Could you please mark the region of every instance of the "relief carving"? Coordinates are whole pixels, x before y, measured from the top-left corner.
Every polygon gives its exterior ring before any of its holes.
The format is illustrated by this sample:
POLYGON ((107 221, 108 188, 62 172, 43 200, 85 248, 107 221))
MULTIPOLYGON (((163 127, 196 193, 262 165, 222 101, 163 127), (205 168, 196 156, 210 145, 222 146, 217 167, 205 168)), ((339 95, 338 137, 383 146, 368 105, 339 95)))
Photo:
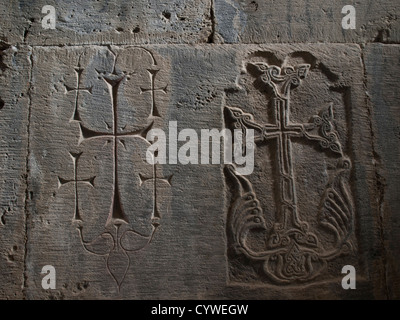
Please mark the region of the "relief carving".
MULTIPOLYGON (((352 236, 354 225, 354 210, 349 182, 351 171, 351 161, 345 153, 337 132, 334 114, 335 106, 331 103, 325 107, 321 106, 319 114, 311 114, 310 122, 300 123, 291 119, 291 92, 300 86, 312 71, 310 63, 300 63, 293 66, 286 63, 280 66, 263 61, 259 62, 254 58, 250 61, 246 61, 242 76, 252 80, 246 82, 246 86, 252 86, 262 93, 265 104, 258 108, 270 112, 269 123, 259 121, 252 113, 244 112, 240 106, 225 106, 225 123, 237 129, 254 129, 257 150, 268 144, 270 148, 269 161, 274 163, 275 172, 254 173, 249 176, 242 176, 237 173, 234 166, 230 165, 225 168, 225 175, 233 191, 227 218, 228 256, 230 271, 230 281, 240 281, 237 275, 245 273, 243 265, 247 264, 254 268, 253 277, 273 284, 294 284, 309 281, 321 275, 327 268, 328 263, 339 256, 348 254, 354 247, 352 236), (310 223, 307 215, 299 211, 298 194, 298 183, 296 179, 294 146, 301 143, 322 153, 335 167, 330 169, 326 179, 324 190, 317 190, 322 194, 315 219, 310 223), (261 173, 273 178, 275 187, 269 191, 275 194, 269 198, 276 202, 274 215, 266 214, 272 207, 261 204, 260 199, 266 195, 264 190, 255 190, 253 181, 260 180, 261 173)), ((307 170, 313 170, 312 158, 307 170)), ((246 108, 254 110, 254 105, 246 108)), ((251 94, 247 89, 247 97, 251 94)))

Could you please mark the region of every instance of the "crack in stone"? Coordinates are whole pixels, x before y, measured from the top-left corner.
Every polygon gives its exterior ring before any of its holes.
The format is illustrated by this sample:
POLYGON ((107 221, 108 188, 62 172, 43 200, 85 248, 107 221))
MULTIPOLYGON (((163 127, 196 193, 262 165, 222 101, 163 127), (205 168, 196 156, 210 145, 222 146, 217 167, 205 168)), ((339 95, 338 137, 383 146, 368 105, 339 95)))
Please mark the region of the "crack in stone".
POLYGON ((215 41, 215 30, 216 24, 215 20, 214 5, 214 0, 210 0, 210 12, 211 28, 211 32, 207 39, 207 43, 214 43, 215 41))
POLYGON ((364 47, 360 46, 361 57, 361 61, 364 75, 363 80, 364 89, 367 91, 366 102, 368 116, 369 128, 371 135, 371 141, 373 157, 373 162, 375 174, 376 202, 378 213, 378 226, 379 230, 380 244, 382 251, 382 256, 383 280, 386 298, 386 299, 390 299, 389 289, 387 275, 387 252, 385 244, 384 227, 384 204, 386 184, 383 176, 378 172, 382 170, 381 165, 381 158, 378 152, 376 147, 374 127, 372 122, 373 112, 371 109, 373 105, 367 90, 368 86, 367 85, 367 74, 365 58, 364 53, 364 47))
POLYGON ((27 268, 27 259, 28 243, 29 225, 29 221, 30 217, 28 201, 32 199, 32 192, 29 191, 29 176, 30 168, 29 170, 30 148, 30 126, 31 120, 32 98, 32 92, 33 84, 32 86, 34 60, 33 59, 33 47, 30 47, 29 57, 30 67, 29 83, 28 94, 28 108, 27 131, 27 143, 26 164, 26 168, 25 181, 26 185, 24 210, 25 216, 25 224, 24 247, 23 283, 22 290, 22 296, 24 300, 26 299, 27 279, 28 281, 27 268))

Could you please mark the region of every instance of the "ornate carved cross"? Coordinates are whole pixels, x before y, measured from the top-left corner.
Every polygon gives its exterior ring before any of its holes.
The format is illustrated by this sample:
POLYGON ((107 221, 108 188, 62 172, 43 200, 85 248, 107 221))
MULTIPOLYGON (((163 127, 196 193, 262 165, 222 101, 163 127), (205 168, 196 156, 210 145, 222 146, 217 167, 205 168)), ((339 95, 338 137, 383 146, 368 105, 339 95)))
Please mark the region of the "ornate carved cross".
MULTIPOLYGON (((309 64, 301 64, 294 68, 290 67, 280 68, 276 66, 270 66, 265 63, 249 63, 249 67, 256 71, 259 80, 273 90, 274 119, 272 123, 262 124, 256 122, 251 114, 244 113, 240 108, 232 107, 226 107, 228 116, 233 121, 236 128, 255 130, 256 142, 262 143, 271 140, 275 140, 277 147, 276 157, 279 180, 279 207, 275 223, 268 240, 267 249, 261 252, 254 252, 246 244, 247 232, 257 226, 265 228, 264 219, 262 209, 250 182, 244 177, 238 176, 232 167, 228 167, 228 171, 236 180, 240 188, 240 194, 231 207, 230 228, 233 236, 236 249, 252 259, 264 260, 264 269, 274 280, 283 282, 309 279, 321 270, 325 260, 339 252, 347 236, 338 236, 343 229, 343 234, 348 233, 349 229, 348 223, 352 215, 351 202, 347 191, 339 185, 332 184, 328 189, 333 195, 331 199, 327 192, 324 202, 329 214, 321 218, 321 224, 325 223, 329 227, 337 234, 337 248, 321 258, 319 239, 313 232, 309 231, 309 226, 307 222, 301 220, 298 210, 292 151, 292 138, 302 138, 306 140, 318 142, 322 148, 329 149, 338 155, 341 159, 340 163, 346 163, 346 170, 350 169, 350 162, 344 155, 336 132, 333 125, 333 110, 332 106, 320 116, 314 116, 312 123, 293 123, 290 118, 290 89, 299 86, 308 73, 310 68, 309 64), (339 191, 334 191, 333 187, 339 188, 339 191), (335 215, 333 220, 331 213, 335 215)), ((342 179, 342 168, 338 168, 338 180, 342 179)))

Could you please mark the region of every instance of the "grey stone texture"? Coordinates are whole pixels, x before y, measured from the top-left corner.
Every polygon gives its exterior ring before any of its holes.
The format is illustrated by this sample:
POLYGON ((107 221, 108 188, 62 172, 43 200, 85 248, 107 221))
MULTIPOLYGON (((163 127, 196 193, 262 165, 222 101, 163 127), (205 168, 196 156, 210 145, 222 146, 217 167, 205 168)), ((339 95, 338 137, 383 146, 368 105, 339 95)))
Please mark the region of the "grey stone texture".
POLYGON ((399 81, 400 63, 400 45, 390 45, 374 44, 366 46, 365 55, 365 61, 368 84, 368 91, 373 107, 373 112, 375 140, 375 164, 377 168, 377 186, 376 201, 379 206, 379 213, 383 223, 381 230, 386 252, 385 269, 387 285, 387 294, 392 298, 400 299, 400 272, 398 258, 400 251, 399 224, 399 208, 400 204, 399 189, 399 178, 400 155, 399 147, 400 131, 400 96, 397 85, 399 81))
POLYGON ((105 43, 118 44, 147 43, 195 43, 207 41, 212 29, 212 24, 210 14, 210 2, 206 0, 199 0, 187 1, 183 0, 165 1, 148 1, 144 0, 128 1, 77 1, 59 0, 50 2, 45 0, 33 1, 5 1, 1 4, 0 13, 1 20, 0 27, 0 38, 11 43, 27 43, 35 45, 97 44, 105 43), (51 5, 55 8, 56 18, 56 26, 55 30, 42 28, 42 20, 46 15, 41 12, 44 5, 51 5))
MULTIPOLYGON (((400 299, 399 242, 399 80, 399 5, 396 1, 356 2, 357 29, 341 30, 341 9, 346 3, 291 1, 182 0, 167 1, 53 1, 13 1, 0 3, 0 164, 0 299, 400 299), (200 140, 202 129, 254 129, 254 171, 248 175, 240 174, 241 165, 233 163, 207 164, 183 163, 148 164, 145 151, 155 142, 147 135, 151 129, 162 129, 166 134, 167 160, 171 160, 169 136, 176 121, 178 133, 191 128, 199 137, 189 155, 205 154, 200 140), (41 7, 46 4, 56 7, 56 30, 41 28, 41 7), (357 290, 343 290, 341 269, 346 265, 355 266, 357 290), (42 268, 49 264, 56 268, 56 289, 42 289, 42 268)), ((188 146, 182 136, 177 147, 188 146)))
POLYGON ((1 42, 0 69, 0 84, 1 88, 0 101, 0 130, 1 134, 0 147, 1 152, 0 163, 0 248, 0 263, 1 275, 0 296, 4 299, 22 298, 22 291, 25 283, 24 272, 26 217, 25 210, 26 198, 30 194, 26 194, 28 139, 28 122, 30 86, 30 48, 19 48, 1 42))
POLYGON ((214 0, 216 22, 215 35, 216 41, 227 43, 258 43, 303 42, 354 42, 358 43, 367 42, 381 42, 392 43, 399 42, 400 38, 399 28, 400 24, 398 17, 400 6, 399 2, 390 0, 376 1, 360 1, 355 3, 347 1, 334 1, 324 0, 320 1, 294 0, 281 1, 231 0, 214 0), (342 30, 341 20, 346 15, 342 13, 342 8, 346 5, 353 5, 356 12, 356 29, 342 30))

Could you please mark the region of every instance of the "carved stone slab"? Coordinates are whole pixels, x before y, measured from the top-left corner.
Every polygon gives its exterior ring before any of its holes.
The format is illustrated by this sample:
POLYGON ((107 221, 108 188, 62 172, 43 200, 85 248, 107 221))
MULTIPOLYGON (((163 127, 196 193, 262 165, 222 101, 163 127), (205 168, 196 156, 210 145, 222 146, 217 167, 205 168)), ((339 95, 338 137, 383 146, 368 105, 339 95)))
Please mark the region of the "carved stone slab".
POLYGON ((389 0, 370 2, 361 1, 356 3, 340 3, 327 0, 317 1, 294 1, 226 0, 214 0, 216 23, 216 41, 231 43, 240 43, 319 42, 347 42, 359 43, 366 42, 398 42, 400 38, 400 25, 397 18, 400 7, 398 2, 389 0), (356 10, 356 30, 342 30, 342 20, 345 15, 340 12, 345 5, 353 5, 356 10))
POLYGON ((357 45, 225 46, 215 47, 153 45, 144 47, 34 47, 33 54, 29 173, 29 217, 27 263, 27 298, 347 298, 383 296, 381 245, 377 205, 372 195, 375 191, 372 143, 360 51, 357 45), (167 164, 152 166, 145 161, 145 152, 150 143, 145 137, 149 129, 158 128, 168 132, 171 121, 177 121, 178 131, 189 127, 200 134, 200 129, 253 128, 255 133, 255 167, 253 173, 245 176, 239 174, 236 165, 167 164), (57 269, 57 290, 42 290, 40 269, 49 263, 57 269), (341 268, 349 263, 357 269, 357 290, 343 290, 341 268))
POLYGON ((206 42, 211 33, 210 1, 202 0, 147 1, 143 0, 127 1, 50 1, 41 0, 33 2, 4 1, 0 5, 0 39, 13 44, 22 43, 33 45, 99 44, 177 43, 191 43, 206 42), (55 29, 43 29, 41 20, 47 15, 41 11, 44 5, 52 5, 55 10, 56 20, 55 29))
POLYGON ((372 262, 371 249, 381 246, 377 233, 372 239, 363 236, 365 231, 371 235, 378 225, 369 219, 377 213, 374 204, 364 202, 375 186, 359 182, 373 177, 373 167, 364 160, 372 156, 368 125, 362 115, 368 112, 362 92, 362 73, 358 69, 361 65, 357 47, 332 46, 327 53, 325 45, 313 50, 293 46, 280 51, 264 49, 251 51, 243 58, 240 73, 234 86, 226 90, 225 107, 225 126, 255 130, 256 144, 255 170, 251 175, 243 176, 237 173, 235 167, 228 166, 224 171, 230 191, 227 212, 227 241, 228 283, 233 287, 298 287, 303 294, 307 284, 321 284, 314 292, 325 295, 321 287, 330 287, 330 297, 344 293, 337 287, 337 276, 345 264, 354 265, 359 272, 364 293, 380 287, 372 280, 379 278, 379 269, 362 268, 366 260, 371 268, 378 261, 372 262))
POLYGON ((399 299, 400 277, 399 261, 400 245, 400 230, 399 215, 400 199, 399 195, 400 181, 399 171, 400 159, 399 141, 400 137, 400 98, 399 91, 393 88, 393 84, 399 82, 400 62, 400 45, 367 45, 365 52, 366 69, 368 80, 368 90, 373 106, 373 118, 375 125, 374 129, 376 133, 374 142, 375 156, 375 164, 377 169, 376 190, 375 198, 378 204, 383 223, 381 236, 386 248, 386 258, 384 265, 387 274, 386 279, 388 289, 387 294, 389 298, 399 299))
POLYGON ((26 188, 26 167, 28 144, 28 125, 30 68, 29 51, 25 48, 18 48, 0 43, 0 85, 1 89, 0 100, 0 180, 0 267, 1 271, 0 288, 0 298, 5 299, 14 299, 22 297, 22 289, 25 281, 24 274, 25 240, 25 199, 30 196, 26 188))

